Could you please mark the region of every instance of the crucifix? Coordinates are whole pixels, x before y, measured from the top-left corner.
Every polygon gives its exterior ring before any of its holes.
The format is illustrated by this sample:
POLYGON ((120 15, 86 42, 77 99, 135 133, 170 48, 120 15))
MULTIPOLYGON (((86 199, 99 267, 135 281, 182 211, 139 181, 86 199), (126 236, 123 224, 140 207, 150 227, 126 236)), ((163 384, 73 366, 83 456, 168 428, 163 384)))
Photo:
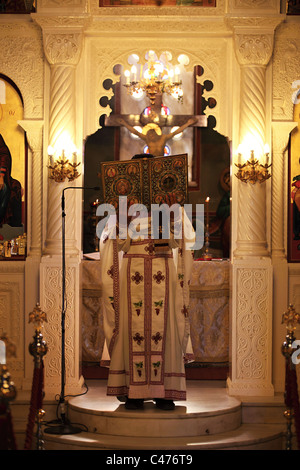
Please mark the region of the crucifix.
POLYGON ((180 133, 189 126, 198 127, 207 127, 207 116, 203 115, 198 115, 194 116, 188 115, 165 115, 161 113, 162 105, 162 95, 158 94, 154 104, 151 104, 150 113, 146 115, 142 113, 139 115, 111 115, 105 118, 105 126, 114 127, 124 126, 132 133, 136 135, 146 142, 149 149, 149 153, 155 156, 163 156, 166 142, 176 135, 180 133), (155 128, 172 127, 177 127, 176 130, 167 134, 156 132, 155 128), (146 133, 140 132, 135 127, 140 126, 145 127, 149 124, 149 129, 146 133), (151 127, 150 124, 155 125, 155 127, 151 127))

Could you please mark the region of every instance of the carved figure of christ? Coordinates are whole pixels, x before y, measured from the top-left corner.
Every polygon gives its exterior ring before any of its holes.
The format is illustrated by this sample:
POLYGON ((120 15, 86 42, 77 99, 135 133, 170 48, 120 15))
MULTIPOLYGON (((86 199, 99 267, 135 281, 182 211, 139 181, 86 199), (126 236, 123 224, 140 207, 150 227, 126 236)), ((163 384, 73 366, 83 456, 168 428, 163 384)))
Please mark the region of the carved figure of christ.
POLYGON ((164 156, 164 149, 167 141, 171 139, 176 135, 184 131, 188 126, 201 127, 207 127, 207 117, 204 115, 194 116, 180 115, 176 116, 172 115, 166 116, 158 116, 158 119, 151 120, 143 118, 139 115, 112 115, 105 118, 105 125, 113 127, 125 126, 129 131, 142 139, 148 145, 149 153, 155 156, 164 156), (160 129, 163 127, 172 127, 179 126, 175 131, 165 134, 156 132, 155 128, 150 128, 145 134, 139 131, 134 127, 143 124, 151 124, 149 123, 156 124, 160 129))

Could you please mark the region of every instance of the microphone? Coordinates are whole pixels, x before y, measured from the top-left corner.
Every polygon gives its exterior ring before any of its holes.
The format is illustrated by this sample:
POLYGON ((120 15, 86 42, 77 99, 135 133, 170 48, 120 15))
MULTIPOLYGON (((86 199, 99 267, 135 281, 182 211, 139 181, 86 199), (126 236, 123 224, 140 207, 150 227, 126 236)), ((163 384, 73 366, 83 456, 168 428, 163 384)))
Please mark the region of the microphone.
POLYGON ((64 191, 68 189, 87 189, 100 190, 100 187, 99 186, 91 187, 83 187, 73 186, 69 186, 71 187, 67 187, 62 190, 64 191))
POLYGON ((65 200, 64 192, 68 189, 85 189, 100 190, 99 186, 91 187, 82 187, 72 186, 63 188, 61 205, 62 209, 62 299, 61 322, 61 389, 59 401, 61 412, 60 424, 45 429, 45 433, 56 434, 73 434, 81 432, 83 428, 73 426, 66 417, 65 412, 65 372, 66 368, 65 355, 65 326, 66 304, 66 271, 65 248, 65 214, 64 210, 65 206, 64 198, 65 200))
POLYGON ((72 187, 67 187, 63 189, 62 194, 62 198, 61 205, 63 212, 65 208, 65 200, 64 191, 66 191, 68 189, 76 189, 93 190, 100 190, 100 188, 99 186, 91 187, 86 187, 70 186, 72 187))

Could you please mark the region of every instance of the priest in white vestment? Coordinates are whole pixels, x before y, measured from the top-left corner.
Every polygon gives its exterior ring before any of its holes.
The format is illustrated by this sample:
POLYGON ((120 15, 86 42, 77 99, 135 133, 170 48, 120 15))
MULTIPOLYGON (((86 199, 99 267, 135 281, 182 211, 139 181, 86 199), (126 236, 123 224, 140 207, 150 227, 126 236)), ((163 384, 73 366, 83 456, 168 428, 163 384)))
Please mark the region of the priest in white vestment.
POLYGON ((189 282, 193 260, 191 248, 194 235, 193 227, 182 208, 180 209, 182 216, 182 234, 176 239, 171 229, 166 245, 163 249, 158 241, 145 233, 151 234, 151 217, 138 217, 139 230, 133 239, 129 228, 127 238, 114 237, 116 230, 115 224, 107 224, 101 235, 100 244, 100 257, 103 292, 104 330, 106 341, 102 365, 110 366, 106 395, 126 397, 126 408, 133 409, 142 408, 144 400, 152 399, 156 401, 156 406, 163 409, 174 409, 174 400, 186 400, 185 362, 193 359, 190 336, 189 309, 189 282))

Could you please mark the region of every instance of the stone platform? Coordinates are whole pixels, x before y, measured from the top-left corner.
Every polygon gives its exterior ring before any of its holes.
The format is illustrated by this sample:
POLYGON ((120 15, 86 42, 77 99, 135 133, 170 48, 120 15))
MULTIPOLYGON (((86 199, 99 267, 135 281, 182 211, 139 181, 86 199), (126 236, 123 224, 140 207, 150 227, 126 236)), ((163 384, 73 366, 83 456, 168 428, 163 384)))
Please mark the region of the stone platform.
POLYGON ((106 397, 106 380, 93 380, 87 383, 89 388, 86 394, 68 400, 68 416, 72 424, 82 427, 85 431, 75 434, 61 435, 44 434, 45 450, 155 450, 242 449, 283 450, 285 425, 283 415, 284 406, 281 399, 271 398, 264 400, 252 399, 243 403, 241 399, 229 396, 223 382, 217 381, 187 381, 187 402, 175 402, 176 406, 172 411, 158 410, 152 401, 146 401, 143 410, 127 410, 124 405, 114 397, 106 397))

